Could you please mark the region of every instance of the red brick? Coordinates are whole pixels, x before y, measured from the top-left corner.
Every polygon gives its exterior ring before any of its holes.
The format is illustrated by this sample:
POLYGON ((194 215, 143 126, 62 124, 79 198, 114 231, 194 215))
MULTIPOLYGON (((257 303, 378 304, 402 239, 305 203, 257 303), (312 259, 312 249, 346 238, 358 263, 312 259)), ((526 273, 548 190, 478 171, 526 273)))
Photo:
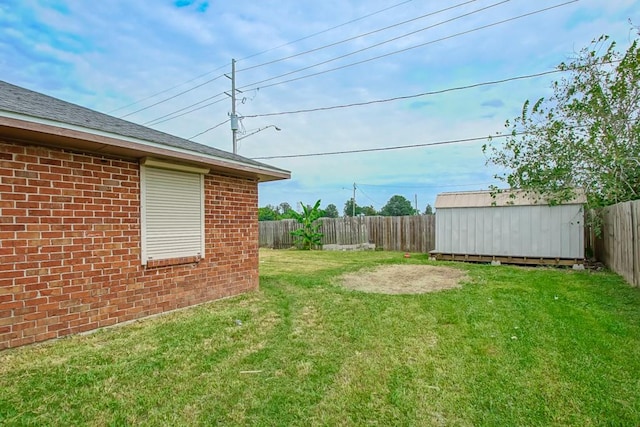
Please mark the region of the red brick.
POLYGON ((54 332, 46 332, 48 333, 44 333, 36 335, 36 342, 46 341, 47 340, 53 339, 57 337, 57 334, 54 332))
POLYGON ((68 324, 66 323, 53 323, 55 324, 48 325, 47 328, 47 332, 58 331, 62 330, 68 327, 68 324))
POLYGON ((47 312, 45 311, 38 311, 33 313, 27 314, 24 315, 24 319, 27 320, 36 320, 43 319, 47 317, 47 312))
POLYGON ((39 297, 41 298, 36 298, 24 300, 24 306, 27 307, 33 307, 31 306, 37 307, 44 304, 48 302, 48 299, 45 297, 39 297))
POLYGON ((22 316, 26 314, 32 313, 36 311, 36 307, 25 307, 21 308, 15 308, 13 311, 13 312, 15 316, 22 316))
POLYGON ((4 327, 15 324, 22 325, 19 333, 0 333, 0 349, 105 326, 241 292, 257 287, 257 182, 212 175, 205 176, 206 227, 215 227, 215 232, 207 229, 206 240, 208 248, 223 247, 226 251, 217 253, 207 251, 207 257, 197 263, 178 264, 191 259, 168 260, 154 268, 140 266, 139 167, 138 163, 59 151, 42 147, 29 147, 0 143, 0 151, 22 155, 17 159, 12 157, 8 175, 0 173, 1 185, 18 187, 23 193, 1 193, 0 209, 14 209, 0 221, 0 250, 13 268, 21 269, 16 277, 2 277, 0 284, 22 295, 17 307, 4 307, 17 301, 6 301, 2 304, 4 327))
POLYGON ((5 326, 3 325, 8 325, 19 322, 21 320, 18 320, 16 316, 13 315, 13 311, 9 309, 5 310, 6 309, 0 309, 0 325, 5 326))
MULTIPOLYGON (((36 179, 38 178, 38 173, 33 171, 18 170, 14 170, 14 176, 17 177, 27 178, 36 179)), ((14 163, 17 165, 16 168, 20 166, 20 164, 18 163, 14 163)))
POLYGON ((58 337, 62 337, 74 333, 74 332, 72 329, 68 328, 66 329, 62 329, 58 331, 57 335, 58 337))
POLYGON ((35 342, 35 336, 27 336, 29 337, 20 338, 9 341, 9 346, 12 347, 16 347, 24 345, 31 344, 35 342))
POLYGON ((62 181, 62 174, 58 173, 41 173, 40 176, 41 179, 46 180, 53 182, 55 187, 55 181, 62 181))
POLYGON ((19 278, 24 276, 24 271, 20 270, 15 270, 11 271, 3 271, 2 274, 2 278, 5 279, 15 278, 19 278))
POLYGON ((39 161, 40 164, 43 164, 57 166, 59 166, 63 163, 59 160, 57 160, 46 158, 40 158, 39 161))
POLYGON ((12 325, 12 330, 15 331, 19 331, 29 328, 36 326, 34 321, 26 321, 28 322, 17 323, 12 325))
MULTIPOLYGON (((10 224, 0 223, 0 232, 17 231, 21 231, 25 230, 26 226, 23 224, 10 224)), ((5 210, 4 208, 3 210, 3 215, 9 215, 4 212, 5 210)))
POLYGON ((28 291, 17 293, 14 294, 14 298, 12 299, 19 300, 23 300, 32 299, 38 297, 39 292, 35 290, 31 290, 33 291, 28 291))

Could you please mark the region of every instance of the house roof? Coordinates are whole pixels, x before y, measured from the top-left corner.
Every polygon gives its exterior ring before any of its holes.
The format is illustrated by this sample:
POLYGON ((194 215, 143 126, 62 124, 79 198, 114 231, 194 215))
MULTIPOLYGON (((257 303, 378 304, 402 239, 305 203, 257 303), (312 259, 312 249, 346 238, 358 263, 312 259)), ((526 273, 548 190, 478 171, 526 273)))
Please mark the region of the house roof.
MULTIPOLYGON (((441 193, 436 196, 435 209, 452 208, 480 207, 501 206, 521 206, 544 205, 548 205, 548 200, 542 197, 538 197, 523 190, 501 190, 493 196, 491 191, 478 191, 441 193)), ((564 205, 573 204, 582 204, 586 203, 586 197, 583 191, 578 189, 573 199, 563 203, 564 205)))
POLYGON ((86 150, 90 152, 134 158, 140 158, 149 156, 191 164, 205 165, 213 170, 243 176, 255 177, 262 181, 269 181, 290 178, 290 172, 234 154, 185 139, 102 113, 5 82, 0 80, 0 135, 14 139, 33 140, 44 144, 66 148, 86 150))

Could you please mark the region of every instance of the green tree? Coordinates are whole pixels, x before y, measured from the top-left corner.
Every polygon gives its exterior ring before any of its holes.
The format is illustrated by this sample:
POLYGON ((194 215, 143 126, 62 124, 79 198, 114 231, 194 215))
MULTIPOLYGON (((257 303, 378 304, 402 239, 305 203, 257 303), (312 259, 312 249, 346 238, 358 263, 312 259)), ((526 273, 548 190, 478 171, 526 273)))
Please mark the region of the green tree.
POLYGON ((416 212, 410 201, 404 197, 400 195, 393 195, 389 200, 385 206, 381 209, 380 214, 384 216, 403 216, 412 215, 416 212))
MULTIPOLYGON (((354 202, 353 197, 345 202, 344 211, 343 209, 344 216, 353 216, 354 210, 354 202)), ((361 208, 355 202, 355 214, 356 216, 360 214, 361 212, 361 208)))
POLYGON ((280 215, 288 215, 288 212, 292 210, 294 210, 293 209, 290 204, 286 202, 283 202, 278 205, 278 211, 280 215))
POLYGON ((296 239, 296 245, 302 249, 309 250, 314 246, 320 246, 323 234, 318 231, 322 223, 316 221, 321 217, 320 200, 318 200, 313 207, 308 206, 301 203, 303 213, 301 213, 290 211, 293 218, 302 225, 302 228, 292 231, 291 233, 296 239))
POLYGON ((277 220, 279 219, 279 215, 277 211, 277 208, 271 205, 266 205, 268 206, 258 208, 258 220, 261 221, 268 221, 277 220))
POLYGON ((324 217, 335 218, 339 217, 339 213, 337 207, 333 204, 328 204, 324 210, 323 211, 323 215, 324 217))
POLYGON ((573 197, 577 187, 583 189, 587 196, 588 207, 594 208, 640 198, 640 49, 637 37, 624 53, 617 51, 615 43, 609 42, 607 36, 602 36, 580 51, 572 60, 557 67, 566 76, 552 84, 553 93, 549 99, 541 98, 532 105, 528 100, 524 104, 521 115, 506 123, 506 140, 491 139, 482 147, 489 162, 501 167, 507 171, 495 176, 513 188, 520 188, 544 197, 552 204, 566 201, 573 197))
POLYGON ((378 213, 374 207, 372 206, 365 206, 360 208, 360 214, 367 216, 374 216, 378 215, 378 213))
POLYGON ((425 209, 424 214, 425 215, 432 215, 434 214, 432 206, 429 204, 428 203, 425 209))
MULTIPOLYGON (((356 202, 355 209, 355 215, 358 216, 362 215, 367 216, 375 216, 379 214, 373 206, 359 206, 356 202)), ((345 204, 344 211, 344 216, 349 216, 349 217, 353 215, 353 199, 349 199, 345 204)))

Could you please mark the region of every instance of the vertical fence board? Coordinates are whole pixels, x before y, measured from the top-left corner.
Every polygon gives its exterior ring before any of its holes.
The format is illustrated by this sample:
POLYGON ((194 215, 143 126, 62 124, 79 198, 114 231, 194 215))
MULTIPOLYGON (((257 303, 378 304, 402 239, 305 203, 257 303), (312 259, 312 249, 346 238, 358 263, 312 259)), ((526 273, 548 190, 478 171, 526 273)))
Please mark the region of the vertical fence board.
MULTIPOLYGON (((422 216, 387 217, 365 217, 323 218, 320 230, 323 234, 322 243, 327 244, 352 245, 367 243, 372 243, 383 250, 427 253, 435 248, 435 215, 424 215, 422 216)), ((260 221, 259 226, 259 246, 277 249, 289 248, 295 244, 290 232, 301 226, 293 220, 283 220, 279 221, 260 221)))
POLYGON ((587 243, 594 251, 596 258, 620 275, 633 286, 640 287, 640 245, 637 241, 640 237, 640 200, 616 204, 605 208, 602 212, 602 225, 601 234, 598 238, 591 230, 587 243))
POLYGON ((640 287, 640 244, 638 240, 640 239, 640 201, 636 201, 631 204, 632 233, 631 237, 632 241, 632 245, 633 279, 630 283, 637 287, 640 287))

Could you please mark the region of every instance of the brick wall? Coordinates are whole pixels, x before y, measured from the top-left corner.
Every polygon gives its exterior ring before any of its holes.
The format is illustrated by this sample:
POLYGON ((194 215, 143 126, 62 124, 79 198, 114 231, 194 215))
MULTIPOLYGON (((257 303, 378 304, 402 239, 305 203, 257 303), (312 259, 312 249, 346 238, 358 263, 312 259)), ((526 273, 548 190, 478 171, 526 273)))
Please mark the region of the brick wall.
POLYGON ((240 293, 257 288, 258 270, 257 181, 209 174, 205 179, 206 254, 199 262, 150 268, 140 265, 140 204, 139 163, 0 141, 0 349, 42 341, 135 319, 240 293))

